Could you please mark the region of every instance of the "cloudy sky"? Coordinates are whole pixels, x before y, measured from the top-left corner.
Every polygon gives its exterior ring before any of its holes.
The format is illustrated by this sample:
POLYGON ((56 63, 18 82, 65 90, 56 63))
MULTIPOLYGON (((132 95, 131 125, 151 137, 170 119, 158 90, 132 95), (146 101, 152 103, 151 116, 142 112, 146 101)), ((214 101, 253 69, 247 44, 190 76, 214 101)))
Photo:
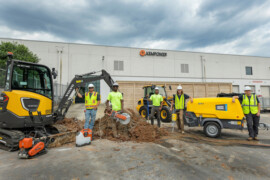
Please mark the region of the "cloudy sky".
POLYGON ((0 37, 39 40, 84 43, 106 45, 164 49, 207 52, 263 56, 270 56, 270 1, 264 0, 156 0, 38 0, 0 0, 0 37))

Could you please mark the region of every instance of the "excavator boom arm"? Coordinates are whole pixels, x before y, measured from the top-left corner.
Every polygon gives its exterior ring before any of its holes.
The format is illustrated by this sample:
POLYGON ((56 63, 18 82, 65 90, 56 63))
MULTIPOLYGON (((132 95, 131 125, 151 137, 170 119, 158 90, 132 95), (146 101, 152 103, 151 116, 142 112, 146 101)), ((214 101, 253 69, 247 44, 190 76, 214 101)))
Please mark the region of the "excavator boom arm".
POLYGON ((62 120, 65 116, 69 108, 72 103, 73 99, 71 98, 70 97, 73 91, 76 87, 81 87, 85 85, 85 83, 89 83, 97 80, 101 80, 103 79, 108 85, 112 90, 112 87, 114 82, 112 78, 108 72, 104 70, 101 70, 101 75, 93 75, 99 72, 93 72, 81 75, 77 75, 73 78, 65 92, 64 95, 61 100, 57 109, 54 114, 54 119, 55 121, 62 120))

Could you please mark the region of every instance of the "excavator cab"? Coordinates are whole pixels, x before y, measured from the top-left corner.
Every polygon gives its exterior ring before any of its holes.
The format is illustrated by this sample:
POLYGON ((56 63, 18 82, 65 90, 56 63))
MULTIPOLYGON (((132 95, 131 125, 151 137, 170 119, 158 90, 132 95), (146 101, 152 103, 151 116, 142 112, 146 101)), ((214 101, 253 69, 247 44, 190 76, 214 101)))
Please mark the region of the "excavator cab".
POLYGON ((53 93, 53 85, 51 71, 49 68, 43 65, 16 60, 10 59, 7 63, 7 67, 4 90, 1 95, 0 102, 0 128, 21 128, 46 125, 52 123, 53 93))
POLYGON ((6 77, 5 90, 9 91, 16 90, 27 91, 36 93, 47 97, 51 99, 52 99, 53 88, 52 87, 52 78, 50 69, 45 66, 36 64, 32 64, 19 61, 12 61, 8 63, 8 72, 6 77))

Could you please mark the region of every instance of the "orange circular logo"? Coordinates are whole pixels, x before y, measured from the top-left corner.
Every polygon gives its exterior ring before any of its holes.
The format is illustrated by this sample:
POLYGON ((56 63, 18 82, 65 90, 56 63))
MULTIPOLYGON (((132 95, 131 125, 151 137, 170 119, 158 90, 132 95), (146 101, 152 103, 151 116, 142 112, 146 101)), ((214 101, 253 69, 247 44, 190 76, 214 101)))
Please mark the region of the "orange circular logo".
POLYGON ((145 56, 146 53, 145 50, 141 50, 140 53, 141 56, 145 56))

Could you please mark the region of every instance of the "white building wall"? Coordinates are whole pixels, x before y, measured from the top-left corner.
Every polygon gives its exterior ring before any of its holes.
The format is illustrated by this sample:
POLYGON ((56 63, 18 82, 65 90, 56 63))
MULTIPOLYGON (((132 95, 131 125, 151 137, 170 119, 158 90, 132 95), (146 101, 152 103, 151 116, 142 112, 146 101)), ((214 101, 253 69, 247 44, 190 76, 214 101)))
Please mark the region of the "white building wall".
MULTIPOLYGON (((141 48, 136 48, 114 47, 83 44, 63 43, 23 40, 0 38, 0 41, 13 41, 25 45, 41 59, 40 63, 46 65, 51 68, 55 67, 58 72, 57 83, 68 84, 76 74, 81 74, 104 69, 108 71, 116 81, 153 81, 184 82, 222 82, 231 83, 240 87, 240 92, 242 92, 245 85, 255 85, 256 93, 261 94, 260 86, 270 86, 270 58, 262 57, 231 55, 204 53, 160 50, 148 50, 150 51, 167 52, 167 57, 155 56, 147 56, 141 57, 139 54, 141 48), (124 71, 114 71, 114 60, 124 61, 124 71), (189 73, 181 73, 181 64, 189 64, 189 73), (245 66, 252 66, 253 70, 253 76, 246 75, 245 66), (62 80, 60 80, 61 64, 62 60, 62 80)), ((101 80, 101 91, 102 101, 105 101, 109 89, 105 83, 101 80)))

